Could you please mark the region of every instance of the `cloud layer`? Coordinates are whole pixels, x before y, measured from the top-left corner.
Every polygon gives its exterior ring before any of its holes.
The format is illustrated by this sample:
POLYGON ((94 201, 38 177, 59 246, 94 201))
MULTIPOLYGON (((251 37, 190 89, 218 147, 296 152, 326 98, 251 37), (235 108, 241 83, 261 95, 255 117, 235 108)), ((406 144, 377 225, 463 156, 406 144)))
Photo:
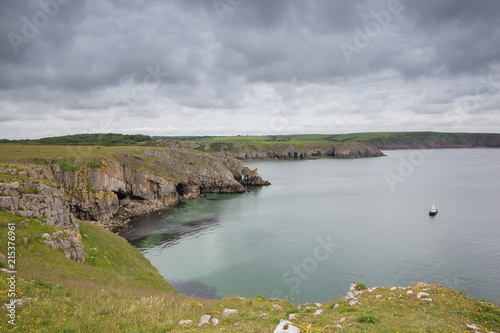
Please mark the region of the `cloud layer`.
POLYGON ((31 138, 89 132, 114 132, 156 135, 216 135, 300 133, 341 133, 363 131, 437 130, 444 131, 500 132, 500 5, 499 1, 471 1, 463 0, 419 1, 402 0, 350 1, 205 0, 135 1, 104 0, 97 2, 71 0, 5 1, 0 6, 0 138, 31 138))

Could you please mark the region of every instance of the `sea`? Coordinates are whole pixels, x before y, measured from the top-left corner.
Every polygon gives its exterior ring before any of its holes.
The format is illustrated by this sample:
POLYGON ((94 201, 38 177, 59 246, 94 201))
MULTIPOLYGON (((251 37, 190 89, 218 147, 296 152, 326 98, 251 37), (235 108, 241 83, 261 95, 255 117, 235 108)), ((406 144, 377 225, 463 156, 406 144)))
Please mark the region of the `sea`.
POLYGON ((283 160, 243 163, 273 184, 266 187, 250 187, 243 194, 207 194, 196 199, 182 200, 172 207, 135 219, 133 229, 120 233, 157 268, 169 283, 182 293, 207 298, 217 298, 233 296, 275 298, 284 298, 296 303, 329 301, 344 295, 352 282, 361 282, 368 286, 407 286, 422 282, 444 285, 466 293, 470 296, 500 304, 500 149, 470 149, 402 150, 387 150, 384 157, 349 159, 283 160), (431 217, 428 213, 433 203, 439 212, 431 217))

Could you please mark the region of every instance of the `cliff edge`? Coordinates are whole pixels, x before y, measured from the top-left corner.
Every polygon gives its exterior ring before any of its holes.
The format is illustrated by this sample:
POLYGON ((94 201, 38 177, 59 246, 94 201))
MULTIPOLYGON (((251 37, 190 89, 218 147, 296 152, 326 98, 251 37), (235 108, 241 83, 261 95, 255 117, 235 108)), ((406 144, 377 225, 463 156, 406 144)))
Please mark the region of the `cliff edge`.
POLYGON ((161 146, 195 149, 196 150, 206 152, 218 157, 227 156, 243 161, 264 160, 286 160, 307 159, 330 158, 356 158, 386 156, 374 145, 367 142, 340 142, 336 143, 320 142, 301 142, 293 143, 287 142, 237 141, 233 142, 229 141, 217 141, 203 142, 171 140, 157 140, 156 143, 161 146))
POLYGON ((216 157, 206 153, 183 149, 167 149, 151 148, 120 152, 102 156, 85 156, 74 158, 59 157, 54 159, 46 158, 27 161, 17 161, 0 165, 0 207, 23 216, 44 218, 49 225, 77 228, 76 219, 95 222, 108 229, 114 230, 125 226, 131 218, 161 208, 181 198, 194 198, 203 193, 240 193, 245 191, 244 185, 269 185, 270 183, 261 179, 256 170, 251 170, 230 156, 216 157))

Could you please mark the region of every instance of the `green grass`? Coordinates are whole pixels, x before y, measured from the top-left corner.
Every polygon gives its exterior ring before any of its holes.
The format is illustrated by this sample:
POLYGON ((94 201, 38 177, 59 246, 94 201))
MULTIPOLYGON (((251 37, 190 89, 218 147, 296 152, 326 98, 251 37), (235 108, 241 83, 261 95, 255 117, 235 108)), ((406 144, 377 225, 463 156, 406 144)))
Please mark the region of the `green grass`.
POLYGON ((26 187, 25 189, 24 187, 23 194, 39 194, 39 192, 38 188, 32 187, 26 187))
MULTIPOLYGON (((287 319, 289 314, 296 313, 297 318, 291 322, 303 332, 336 332, 335 326, 344 318, 342 325, 344 332, 422 332, 467 332, 466 323, 473 323, 483 328, 482 332, 491 331, 500 331, 500 312, 494 305, 469 298, 463 294, 442 286, 413 287, 402 289, 379 288, 371 292, 365 290, 358 296, 359 304, 352 307, 343 300, 334 300, 320 305, 324 312, 318 316, 313 314, 317 308, 306 310, 306 306, 315 306, 310 304, 299 307, 284 300, 257 298, 241 299, 236 297, 217 300, 211 300, 188 297, 177 293, 139 252, 120 237, 91 224, 81 222, 80 228, 87 259, 84 265, 65 258, 62 250, 53 250, 43 243, 41 234, 54 232, 55 228, 43 225, 36 219, 28 219, 0 210, 0 234, 6 234, 8 222, 16 223, 16 262, 18 274, 17 290, 24 298, 31 297, 31 302, 17 309, 18 326, 14 331, 6 321, 6 308, 0 309, 0 331, 27 332, 168 332, 192 331, 196 327, 202 315, 208 314, 220 318, 218 326, 209 325, 198 328, 199 332, 272 332, 281 319, 287 319), (430 295, 432 302, 422 301, 416 298, 417 292, 425 289, 430 295), (238 313, 226 318, 220 317, 224 308, 238 309, 238 313), (182 327, 177 324, 179 320, 192 319, 194 324, 182 327), (273 308, 274 303, 283 306, 283 311, 273 308), (20 241, 23 237, 28 238, 28 244, 20 241), (411 289, 414 294, 406 294, 411 289)), ((7 275, 0 272, 0 302, 7 303, 7 275)), ((0 252, 6 253, 6 243, 0 242, 0 252)))
MULTIPOLYGON (((57 161, 58 158, 64 159, 65 162, 72 161, 79 158, 87 158, 107 156, 118 153, 127 153, 133 155, 137 154, 137 152, 145 149, 133 146, 76 146, 38 145, 26 145, 0 144, 0 162, 9 162, 17 160, 22 161, 52 160, 57 161)), ((162 148, 148 147, 148 149, 160 149, 162 148)))
MULTIPOLYGON (((55 232, 56 228, 44 225, 42 220, 17 216, 0 209, 0 253, 7 253, 6 235, 8 222, 16 223, 16 268, 18 272, 17 290, 24 297, 31 297, 32 301, 17 310, 18 327, 13 332, 173 332, 194 330, 202 315, 209 314, 220 318, 220 325, 200 327, 197 332, 272 332, 281 319, 287 319, 289 314, 296 313, 298 318, 292 322, 304 332, 334 332, 341 319, 346 318, 342 325, 345 332, 417 332, 421 330, 432 332, 463 332, 467 330, 466 323, 473 323, 488 331, 500 332, 500 312, 494 305, 469 298, 463 294, 442 286, 410 287, 414 294, 407 294, 408 290, 380 288, 370 292, 359 282, 356 289, 365 291, 358 297, 360 303, 351 308, 345 300, 335 300, 322 304, 323 314, 314 316, 314 311, 306 310, 284 300, 267 300, 261 297, 249 299, 231 298, 216 300, 192 298, 179 294, 164 280, 155 267, 123 239, 92 224, 81 222, 80 227, 86 258, 84 265, 66 258, 62 250, 53 250, 43 243, 42 234, 55 232), (425 288, 431 294, 432 302, 419 301, 415 294, 425 288), (225 318, 220 316, 224 308, 238 309, 238 314, 225 318), (176 322, 185 319, 193 319, 194 325, 180 327, 176 322), (273 308, 273 304, 282 305, 283 311, 273 308), (23 238, 29 239, 25 244, 23 238)), ((135 147, 103 147, 27 146, 0 144, 0 162, 16 160, 33 161, 43 164, 53 160, 66 168, 79 168, 83 164, 90 169, 104 167, 101 157, 124 152, 132 156, 127 162, 132 167, 144 168, 163 177, 178 177, 178 168, 188 166, 195 174, 212 162, 211 157, 183 149, 174 149, 168 157, 172 164, 167 168, 156 168, 156 158, 135 147)), ((22 169, 22 164, 0 164, 0 180, 7 182, 22 180, 43 181, 11 173, 22 169)), ((280 150, 292 143, 300 148, 311 144, 306 141, 292 141, 274 142, 260 141, 247 144, 256 149, 270 146, 280 150)), ((9 302, 7 275, 0 272, 0 304, 9 302)), ((11 327, 6 322, 6 308, 0 308, 0 331, 10 331, 11 327)), ((235 149, 234 143, 220 143, 231 149, 235 149)), ((34 193, 36 189, 27 187, 24 193, 34 193)), ((164 148, 147 148, 161 152, 164 148)), ((324 141, 317 144, 326 145, 333 143, 324 141)), ((314 137, 302 137, 308 140, 314 137)))

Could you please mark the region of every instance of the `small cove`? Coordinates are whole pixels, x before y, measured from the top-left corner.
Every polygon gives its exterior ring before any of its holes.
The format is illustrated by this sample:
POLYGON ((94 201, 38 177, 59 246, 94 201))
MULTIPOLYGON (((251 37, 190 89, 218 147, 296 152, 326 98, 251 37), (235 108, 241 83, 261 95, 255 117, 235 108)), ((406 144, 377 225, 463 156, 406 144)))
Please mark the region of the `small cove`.
POLYGON ((143 253, 174 287, 184 293, 204 297, 223 297, 232 295, 288 298, 296 302, 311 301, 322 302, 346 293, 350 282, 361 280, 367 285, 407 285, 420 281, 442 284, 480 298, 488 298, 498 303, 500 298, 500 227, 498 223, 500 184, 500 149, 444 149, 432 150, 385 151, 388 157, 355 159, 330 159, 291 161, 271 161, 243 163, 251 168, 257 168, 261 176, 272 183, 270 187, 254 188, 243 194, 208 195, 192 200, 185 200, 163 211, 136 219, 133 230, 122 232, 123 236, 143 253), (432 203, 436 203, 439 213, 434 218, 426 214, 432 203))

